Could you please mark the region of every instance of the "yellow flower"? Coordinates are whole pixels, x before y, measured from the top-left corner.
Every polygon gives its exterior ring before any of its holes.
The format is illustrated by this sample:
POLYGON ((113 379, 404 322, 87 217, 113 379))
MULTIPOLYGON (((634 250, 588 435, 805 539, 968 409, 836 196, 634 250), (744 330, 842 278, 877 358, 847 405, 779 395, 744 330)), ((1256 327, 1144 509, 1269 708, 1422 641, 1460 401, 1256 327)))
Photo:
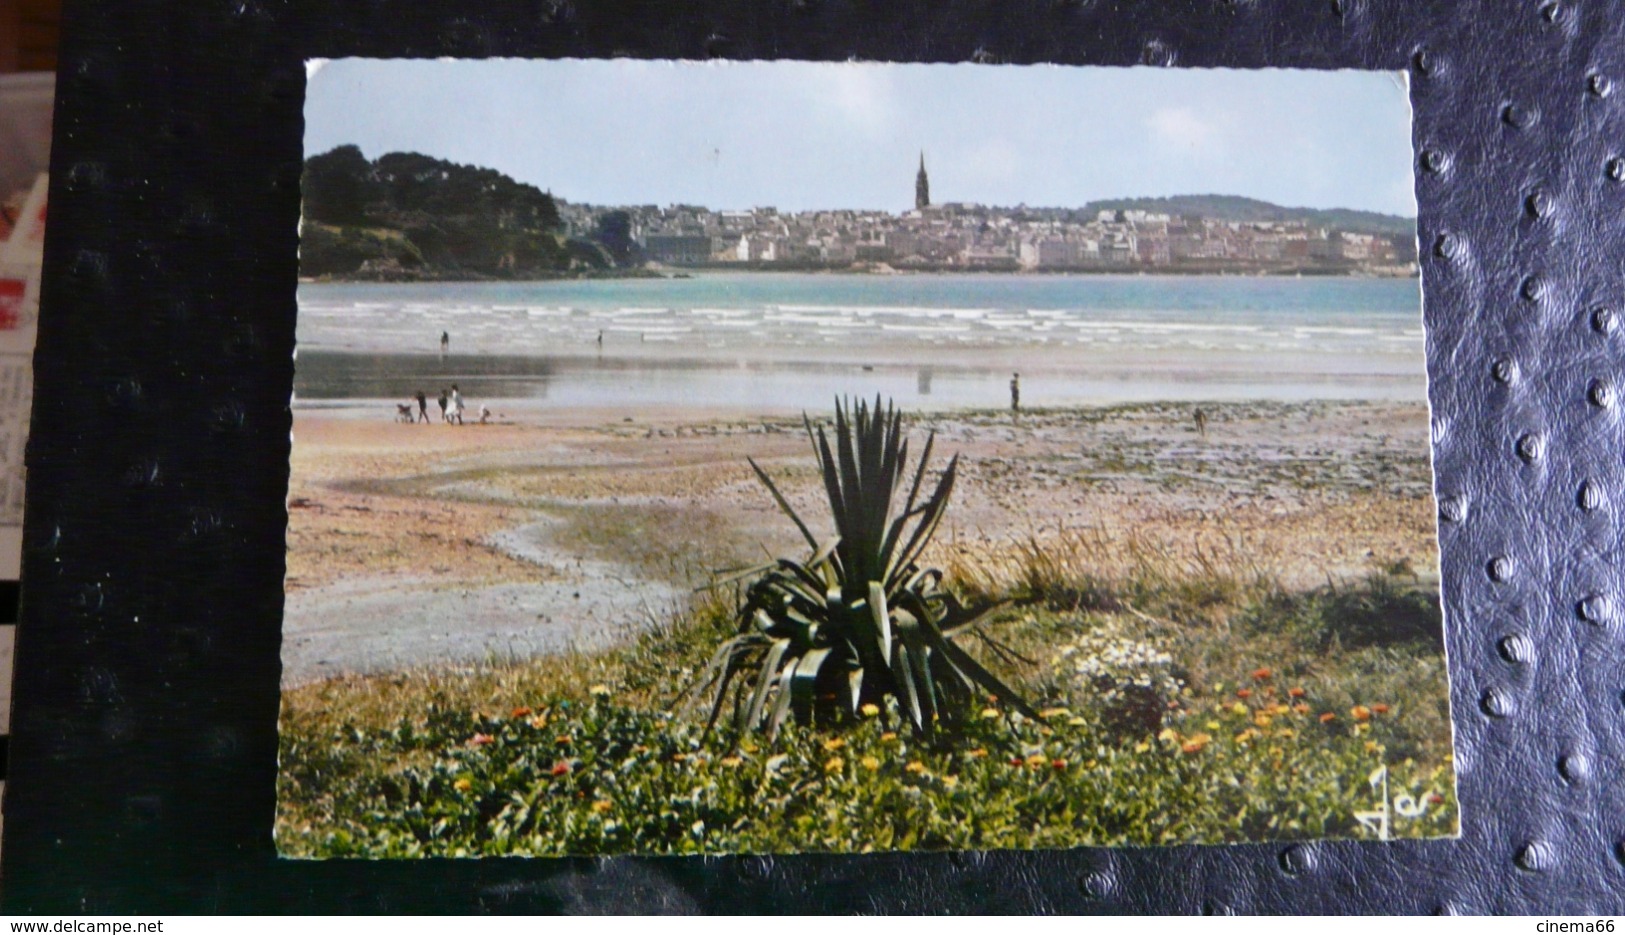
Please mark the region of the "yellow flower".
POLYGON ((1067 722, 1069 726, 1083 726, 1087 724, 1087 722, 1084 718, 1078 717, 1071 717, 1067 722))
POLYGON ((1136 752, 1143 753, 1150 749, 1150 742, 1141 742, 1136 744, 1134 748, 1136 752))
POLYGON ((1061 707, 1054 707, 1040 711, 1040 717, 1046 720, 1071 715, 1069 709, 1061 707))
POLYGON ((737 756, 727 756, 719 760, 719 764, 728 768, 736 768, 742 764, 743 760, 737 756))
POLYGON ((1165 742, 1173 742, 1178 741, 1179 737, 1178 733, 1172 727, 1165 727, 1157 736, 1157 740, 1165 742))
POLYGON ((897 739, 897 735, 895 732, 887 731, 880 736, 879 740, 883 742, 895 741, 897 739))
POLYGON ((977 748, 968 751, 966 755, 971 758, 984 758, 988 756, 988 751, 984 748, 977 748))
POLYGON ((950 775, 948 776, 942 777, 942 781, 945 786, 950 789, 956 788, 959 782, 959 777, 956 775, 950 775))
POLYGON ((911 773, 918 774, 926 772, 926 767, 919 761, 910 761, 905 767, 906 771, 911 773))
POLYGON ((1204 726, 1210 730, 1219 730, 1222 726, 1220 722, 1216 721, 1207 721, 1204 726))
POLYGON ((751 754, 758 752, 758 747, 752 742, 747 741, 741 744, 740 748, 743 752, 751 754))
POLYGON ((1379 752, 1383 747, 1376 741, 1368 741, 1364 744, 1366 752, 1379 752))
POLYGON ((547 718, 543 715, 539 715, 529 720, 529 725, 533 728, 539 729, 545 727, 547 723, 547 718))
POLYGON ((460 792, 468 792, 472 787, 472 781, 466 778, 460 778, 453 783, 454 789, 460 792))
POLYGON ((837 756, 829 759, 824 765, 824 769, 826 773, 834 774, 840 772, 844 769, 845 763, 843 758, 837 756))
POLYGON ((859 709, 863 717, 870 718, 877 716, 880 712, 880 708, 876 705, 872 703, 866 703, 859 709))
POLYGON ((982 709, 980 716, 984 719, 997 719, 1000 715, 998 710, 991 707, 982 709))
POLYGON ((861 763, 864 768, 871 771, 878 769, 880 762, 876 757, 870 755, 862 757, 861 763))
POLYGON ((823 747, 826 752, 834 752, 839 750, 846 746, 846 741, 841 738, 831 738, 823 742, 823 747))
POLYGON ((1026 758, 1026 765, 1034 768, 1046 765, 1050 761, 1044 755, 1035 753, 1026 758))
POLYGON ((1296 731, 1290 728, 1281 728, 1276 733, 1276 737, 1284 739, 1291 739, 1296 737, 1296 731))
POLYGON ((1270 726, 1271 718, 1268 714, 1260 713, 1254 717, 1253 723, 1257 726, 1261 728, 1270 726))
POLYGON ((1233 703, 1230 709, 1233 714, 1240 715, 1246 715, 1249 709, 1243 704, 1239 702, 1233 703))
POLYGON ((597 684, 589 687, 589 694, 595 697, 606 697, 610 694, 610 690, 608 686, 603 684, 597 684))
POLYGON ((607 813, 613 807, 612 802, 606 799, 600 799, 593 802, 591 807, 594 812, 601 814, 607 813))

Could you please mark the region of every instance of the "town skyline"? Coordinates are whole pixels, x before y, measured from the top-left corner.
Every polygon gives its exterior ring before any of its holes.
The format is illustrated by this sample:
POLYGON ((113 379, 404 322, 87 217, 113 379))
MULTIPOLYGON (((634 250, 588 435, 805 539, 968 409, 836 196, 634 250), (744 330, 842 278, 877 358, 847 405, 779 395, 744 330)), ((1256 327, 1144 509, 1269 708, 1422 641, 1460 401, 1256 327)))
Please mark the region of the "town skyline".
POLYGON ((936 201, 1003 206, 1074 207, 1103 199, 1225 193, 1291 207, 1362 210, 1406 217, 1415 216, 1408 106, 1403 78, 1384 73, 778 63, 351 61, 312 64, 307 106, 306 155, 353 143, 371 159, 390 151, 422 153, 456 163, 489 167, 572 202, 595 205, 700 205, 725 211, 771 206, 788 211, 856 209, 906 211, 913 193, 895 183, 892 166, 913 166, 923 149, 936 201))

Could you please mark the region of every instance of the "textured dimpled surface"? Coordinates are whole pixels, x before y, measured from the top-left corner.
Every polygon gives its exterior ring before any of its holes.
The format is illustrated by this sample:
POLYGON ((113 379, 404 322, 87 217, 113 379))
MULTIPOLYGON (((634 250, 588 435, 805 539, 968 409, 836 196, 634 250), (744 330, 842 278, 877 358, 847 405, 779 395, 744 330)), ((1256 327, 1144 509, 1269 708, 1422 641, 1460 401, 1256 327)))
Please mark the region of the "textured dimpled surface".
POLYGON ((861 3, 854 0, 704 0, 682 4, 580 0, 403 4, 379 0, 256 0, 181 6, 155 18, 146 4, 67 4, 30 472, 4 859, 6 912, 480 912, 484 911, 841 912, 1493 912, 1599 914, 1625 912, 1625 649, 1619 519, 1625 457, 1619 410, 1625 191, 1625 19, 1605 0, 1434 4, 1341 0, 1039 0, 861 3), (315 864, 276 860, 272 837, 304 59, 347 55, 719 58, 1387 69, 1407 72, 1411 88, 1443 580, 1462 822, 1459 840, 906 855, 315 864))

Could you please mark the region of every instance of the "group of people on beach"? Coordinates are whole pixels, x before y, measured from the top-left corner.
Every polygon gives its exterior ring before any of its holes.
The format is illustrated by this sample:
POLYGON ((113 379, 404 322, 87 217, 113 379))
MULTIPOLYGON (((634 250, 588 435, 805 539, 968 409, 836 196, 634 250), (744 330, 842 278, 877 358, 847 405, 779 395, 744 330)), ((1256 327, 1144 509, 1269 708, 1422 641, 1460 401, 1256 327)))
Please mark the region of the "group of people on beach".
MULTIPOLYGON (((442 421, 448 424, 464 425, 465 405, 458 385, 454 383, 448 389, 442 388, 439 393, 438 400, 442 421)), ((430 420, 426 393, 419 388, 408 403, 397 404, 397 421, 408 424, 417 423, 428 424, 430 420)), ((439 337, 440 354, 443 361, 449 351, 449 332, 443 331, 439 337)), ((492 414, 486 404, 480 404, 477 424, 487 424, 492 414)))
MULTIPOLYGON (((452 384, 448 390, 443 388, 439 393, 438 402, 443 423, 465 425, 464 418, 465 405, 458 384, 452 384)), ((420 389, 414 394, 412 402, 397 405, 397 420, 408 423, 420 422, 428 425, 430 417, 427 407, 427 395, 420 389), (413 402, 417 405, 414 413, 413 402)), ((478 424, 487 424, 492 413, 484 403, 479 407, 478 424)))

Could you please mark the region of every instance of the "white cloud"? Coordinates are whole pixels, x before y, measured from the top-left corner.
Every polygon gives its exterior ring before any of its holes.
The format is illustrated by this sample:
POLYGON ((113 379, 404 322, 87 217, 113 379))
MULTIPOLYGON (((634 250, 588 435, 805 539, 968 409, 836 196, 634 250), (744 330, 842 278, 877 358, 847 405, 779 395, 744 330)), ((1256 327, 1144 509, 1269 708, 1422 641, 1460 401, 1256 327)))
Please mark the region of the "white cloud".
POLYGON ((802 88, 805 103, 813 109, 837 120, 851 130, 867 134, 878 134, 893 126, 898 116, 894 103, 892 76, 885 69, 851 63, 812 66, 811 73, 794 77, 809 79, 802 88))
POLYGON ((1147 119, 1148 128, 1160 144, 1172 148, 1215 151, 1223 147, 1223 129, 1216 119, 1198 114, 1193 110, 1185 107, 1165 107, 1154 111, 1147 119))

